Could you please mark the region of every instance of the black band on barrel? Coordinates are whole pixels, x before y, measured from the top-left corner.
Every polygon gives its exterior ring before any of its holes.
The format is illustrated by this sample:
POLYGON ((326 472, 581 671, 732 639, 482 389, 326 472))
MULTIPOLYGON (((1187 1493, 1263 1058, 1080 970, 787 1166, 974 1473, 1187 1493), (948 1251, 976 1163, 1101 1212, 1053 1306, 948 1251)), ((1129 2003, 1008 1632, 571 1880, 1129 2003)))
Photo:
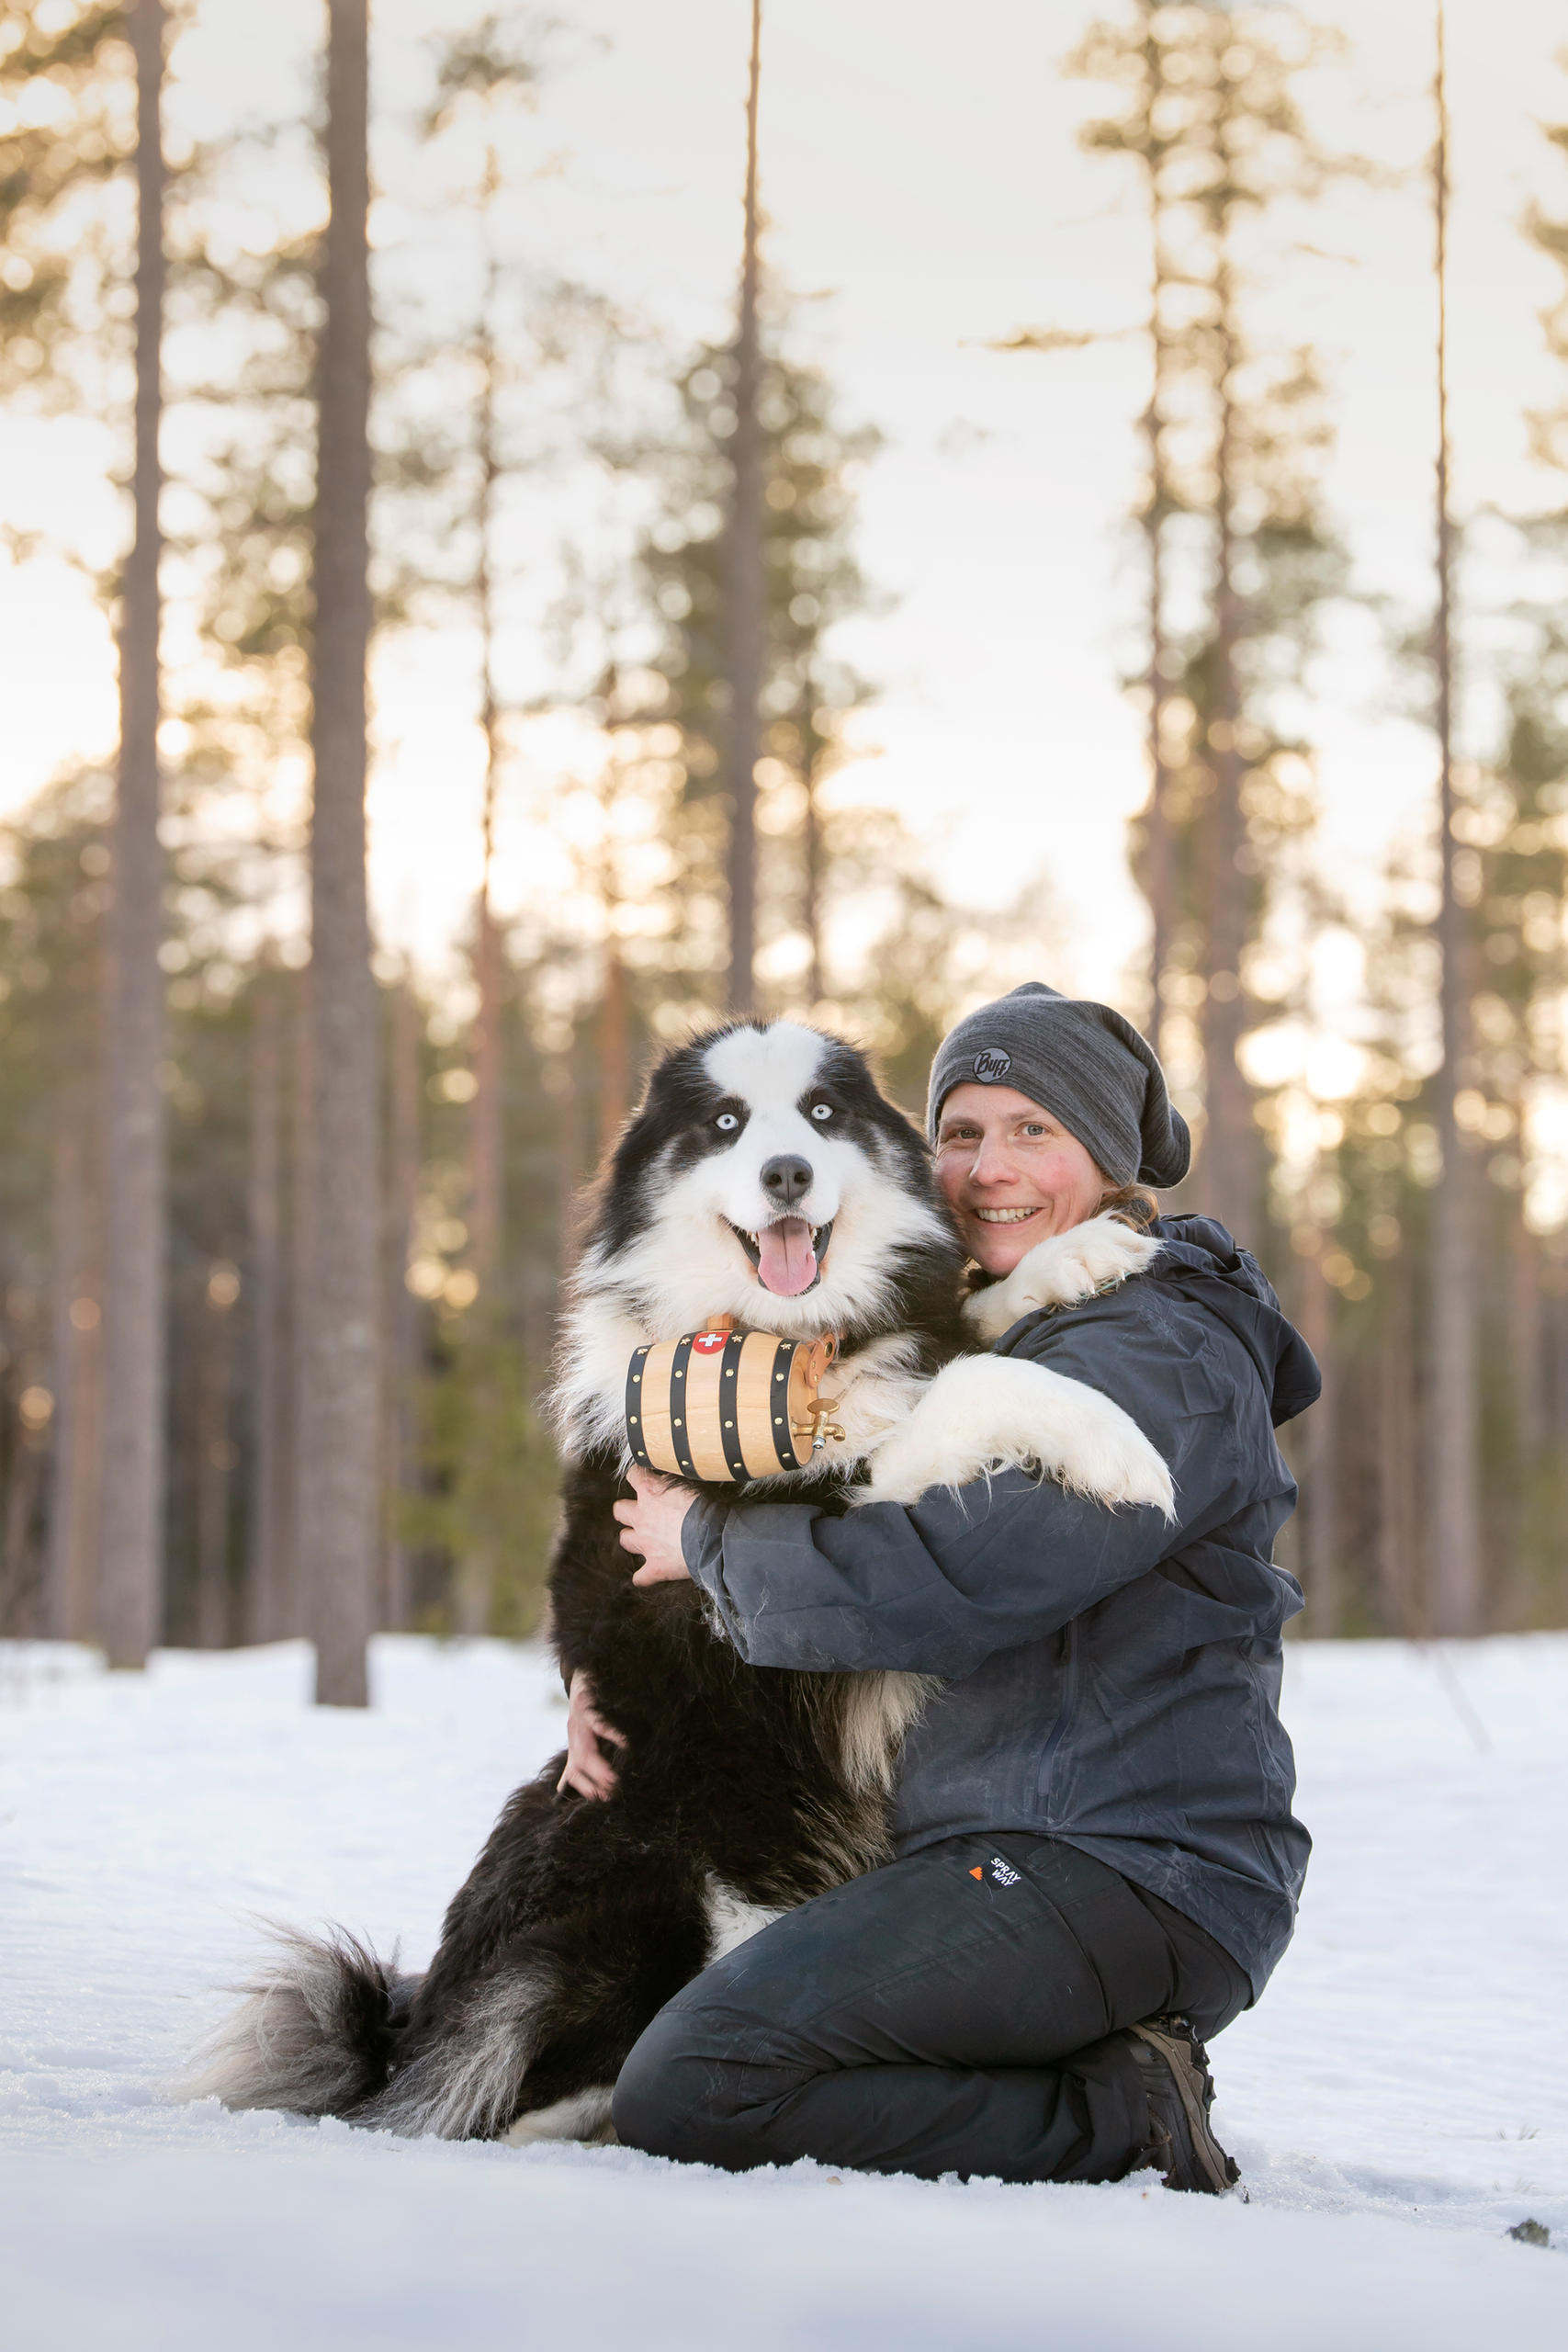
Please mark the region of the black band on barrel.
POLYGON ((677 1342, 671 1365, 670 1400, 672 1446, 681 1475, 695 1480, 697 1475, 691 1453, 686 1419, 686 1393, 694 1335, 687 1334, 677 1342))
POLYGON ((738 1415, 738 1389, 739 1366, 746 1334, 733 1331, 727 1338, 720 1368, 719 1395, 720 1432, 726 1462, 732 1478, 739 1484, 746 1484, 748 1474, 738 1415))
POLYGON ((650 1346, 646 1345, 635 1351, 629 1363, 626 1396, 626 1419, 627 1439, 634 1461, 643 1467, 651 1467, 644 1440, 642 1418, 642 1382, 650 1346))
POLYGON ((772 1435, 781 1467, 792 1471, 799 1467, 795 1449, 789 1417, 789 1383, 796 1344, 782 1339, 776 1347, 769 1394, 769 1414, 772 1435))

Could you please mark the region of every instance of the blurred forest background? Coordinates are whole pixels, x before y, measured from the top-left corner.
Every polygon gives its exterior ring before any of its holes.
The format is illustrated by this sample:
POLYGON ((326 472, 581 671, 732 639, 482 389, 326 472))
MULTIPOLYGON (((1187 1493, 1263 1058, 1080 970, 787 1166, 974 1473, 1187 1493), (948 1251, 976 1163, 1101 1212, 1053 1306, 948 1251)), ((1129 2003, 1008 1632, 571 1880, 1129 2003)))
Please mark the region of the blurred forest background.
MULTIPOLYGON (((878 599, 856 560, 856 503, 879 434, 845 406, 769 267, 758 161, 758 10, 749 90, 737 89, 734 333, 691 351, 517 244, 503 198, 547 132, 562 28, 512 9, 473 17, 430 44, 423 104, 400 128, 445 206, 468 220, 474 266, 462 333, 423 305, 393 245, 371 248, 367 0, 328 0, 315 119, 262 122, 210 152, 164 136, 162 91, 200 6, 0 0, 0 380, 14 413, 111 414, 123 423, 129 553, 100 583, 120 649, 118 763, 60 775, 0 842, 0 1633, 100 1642, 125 1667, 152 1646, 315 1637, 322 1700, 363 1702, 365 1640, 378 1627, 520 1636, 537 1624, 555 1471, 537 1413, 580 1192, 630 1109, 650 1049, 725 1007, 810 1017, 866 1041, 911 1112, 943 1027, 984 995, 1054 967, 1038 888, 1005 920, 947 902, 911 827, 834 791, 850 725, 877 692, 839 652, 839 627, 878 599), (484 751, 483 874, 457 985, 428 985, 370 937, 365 878, 367 647, 437 632, 464 648, 484 751), (571 877, 503 921, 490 888, 498 830, 517 803, 565 849, 571 877), (517 571, 548 564, 554 590, 538 650, 550 689, 518 696, 500 655, 517 571)), ((1559 111, 1563 202, 1519 223, 1562 280, 1540 325, 1562 399, 1529 420, 1536 458, 1564 484, 1558 508, 1481 518, 1510 545, 1507 627, 1471 629, 1465 530, 1451 516, 1439 337, 1429 411, 1409 424, 1435 450, 1428 607, 1378 613, 1401 694, 1438 744, 1429 860, 1390 866, 1364 965, 1374 1031, 1356 1091, 1325 1109, 1258 1046, 1306 1001, 1312 939, 1348 913, 1314 854, 1316 765, 1298 690, 1326 613, 1359 592, 1323 481, 1336 404, 1319 359, 1258 324, 1280 228, 1349 178, 1378 201, 1387 175, 1316 141, 1297 94, 1333 47, 1297 10, 1123 0, 1062 65, 1097 93, 1086 143, 1147 223, 1146 406, 1125 520, 1142 598, 1141 654, 1124 684, 1147 735, 1148 797, 1127 842, 1150 943, 1122 999, 1160 1047, 1201 1144, 1178 1206, 1212 1210, 1256 1250, 1325 1366, 1325 1400, 1290 1440, 1304 1500, 1287 1539, 1314 1634, 1457 1634, 1568 1622, 1568 1198, 1553 1123, 1568 1077, 1568 85, 1559 111), (1484 680, 1495 738, 1484 761, 1453 752, 1455 662, 1484 680)), ((1072 320, 998 324, 999 366, 1039 366, 1089 339, 1072 320)), ((1440 76, 1422 184, 1439 289, 1449 182, 1440 76)))

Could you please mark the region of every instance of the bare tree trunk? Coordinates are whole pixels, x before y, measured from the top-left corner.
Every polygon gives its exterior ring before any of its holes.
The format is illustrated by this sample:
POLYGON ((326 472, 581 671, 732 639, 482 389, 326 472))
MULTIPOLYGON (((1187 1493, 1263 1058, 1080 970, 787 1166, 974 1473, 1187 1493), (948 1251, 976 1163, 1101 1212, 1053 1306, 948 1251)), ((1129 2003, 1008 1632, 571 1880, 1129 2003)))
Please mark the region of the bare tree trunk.
MULTIPOLYGON (((390 1166, 387 1262, 387 1380, 385 1393, 385 1486, 389 1496, 397 1498, 412 1487, 414 1469, 414 1389, 417 1374, 418 1307, 408 1288, 407 1278, 417 1204, 420 1168, 419 1016, 412 985, 406 975, 393 1000, 390 1166)), ((411 1558, 394 1519, 389 1519, 386 1542, 385 1623, 395 1631, 406 1629, 412 1619, 411 1558)))
POLYGON ((1524 1221, 1521 1200, 1509 1201, 1507 1324, 1514 1469, 1507 1518, 1508 1554, 1501 1587, 1504 1602, 1498 1613, 1499 1629, 1517 1630, 1532 1623, 1537 1598, 1536 1515, 1540 1505, 1540 1476, 1547 1433, 1548 1398, 1539 1246, 1524 1221))
POLYGON ((380 1530, 378 1328, 379 1312, 378 1004, 370 964, 366 886, 367 664, 371 616, 368 578, 370 333, 367 241, 367 0, 329 0, 327 164, 332 205, 325 240, 315 549, 313 806, 311 843, 313 1138, 306 1325, 301 1353, 306 1405, 301 1431, 299 1557, 317 1652, 317 1702, 329 1704, 367 1704, 367 1645, 373 1627, 380 1530))
POLYGON ((1333 1637, 1340 1629, 1340 1578, 1338 1550, 1338 1454, 1335 1417, 1338 1388, 1333 1359, 1332 1294, 1323 1273, 1321 1254, 1315 1253, 1301 1261, 1300 1329, 1324 1373, 1324 1393, 1312 1411, 1305 1430, 1303 1487, 1305 1504, 1303 1558, 1308 1631, 1315 1637, 1333 1637))
MULTIPOLYGON (((803 830, 803 921, 808 945, 807 981, 807 1001, 813 1008, 826 997, 823 944, 823 888, 824 851, 821 813, 818 802, 818 777, 816 761, 808 758, 802 779, 805 794, 803 830)), ((804 740, 809 725, 809 711, 801 712, 801 732, 804 740)))
POLYGON ((62 1112, 54 1149, 54 1295, 51 1315, 56 1408, 52 1426, 45 1631, 54 1638, 89 1643, 96 1633, 101 1463, 101 1316, 97 1298, 96 1237, 97 1218, 89 1114, 74 1089, 62 1112))
POLYGON ((288 1630, 279 1590, 280 1319, 281 1306, 279 1005, 271 976, 263 976, 253 1000, 250 1162, 248 1180, 249 1269, 251 1359, 250 1374, 252 1450, 247 1552, 246 1630, 252 1643, 276 1641, 288 1630))
POLYGON ((34 1527, 47 1468, 47 1440, 42 1432, 19 1423, 11 1449, 4 1503, 3 1534, 0 1538, 0 1624, 8 1633, 27 1634, 38 1631, 38 1614, 41 1598, 39 1565, 34 1547, 34 1527))
MULTIPOLYGON (((492 329, 497 272, 492 246, 487 253, 486 283, 479 334, 480 390, 479 441, 480 470, 476 591, 481 645, 481 720, 485 749, 481 887, 479 899, 475 961, 479 1000, 474 1070, 476 1089, 470 1117, 470 1193, 474 1261, 483 1295, 492 1290, 500 1261, 503 1214, 501 1016, 501 945, 492 906, 495 826, 500 765, 499 709, 494 675, 494 601, 491 548, 499 475, 495 416, 496 354, 492 329)), ((500 181, 494 151, 488 157, 485 185, 487 205, 500 181)))
POLYGON ((1391 1265, 1388 1274, 1389 1304, 1378 1368, 1375 1446, 1378 1491, 1378 1577, 1383 1623, 1387 1632, 1418 1639, 1426 1631, 1420 1602, 1419 1435, 1415 1379, 1415 1360, 1409 1277, 1403 1265, 1391 1265))
POLYGON ((220 1261, 210 1270, 204 1307, 196 1432, 197 1442, 197 1642, 203 1650, 228 1646, 232 1637, 232 1599, 230 1570, 230 1531, 234 1450, 231 1434, 231 1396, 232 1373, 231 1313, 240 1290, 234 1268, 220 1261))
POLYGON ((502 1125, 502 977, 501 944, 491 901, 487 844, 485 878, 477 913, 476 972, 479 1002, 475 1032, 474 1074, 476 1084, 470 1120, 470 1205, 474 1263, 484 1293, 492 1288, 501 1261, 503 1208, 502 1125))
POLYGON ((312 1200, 314 1192, 313 1020, 311 1006, 313 967, 308 966, 298 974, 292 1027, 291 1125, 288 1304, 282 1346, 284 1377, 278 1495, 278 1631, 284 1638, 309 1634, 309 1600, 300 1566, 301 1487, 308 1397, 303 1354, 310 1311, 312 1200))
POLYGON ((606 948, 599 1016, 599 1149, 602 1159, 611 1151, 629 1110, 630 1060, 627 975, 612 937, 606 948))
POLYGON ((1442 1062, 1434 1082, 1435 1115, 1441 1152, 1441 1174, 1433 1200, 1429 1312, 1431 1475, 1430 1602, 1433 1630, 1441 1635, 1470 1636, 1482 1631, 1483 1582, 1480 1522, 1477 1408, 1477 1345, 1471 1184, 1455 1112, 1465 1040, 1463 920, 1456 891, 1452 749, 1451 538, 1447 393, 1446 282, 1448 136, 1442 7, 1438 10, 1438 62, 1434 91, 1437 128, 1433 171, 1438 302, 1437 606, 1433 640, 1439 764, 1440 904, 1437 928, 1441 964, 1440 996, 1442 1062))
POLYGON ((1165 682, 1164 673, 1162 483, 1161 431, 1152 399, 1147 431, 1156 480, 1145 521, 1149 615, 1149 653, 1148 674, 1150 793, 1145 828, 1145 887, 1150 910, 1149 1005, 1145 1032, 1157 1058, 1162 1050, 1163 989, 1175 927, 1173 842, 1169 813, 1169 771, 1164 750, 1165 682))
POLYGON ((1156 1057, 1160 1054, 1163 1022, 1162 989, 1175 929, 1174 847, 1169 810, 1169 770, 1165 752, 1164 724, 1167 701, 1164 565, 1164 528, 1169 496, 1164 432, 1166 379, 1168 356, 1164 317, 1168 268, 1164 232, 1164 198, 1160 174, 1161 154, 1153 128, 1154 110, 1165 85, 1163 44, 1154 36, 1152 17, 1145 9, 1150 24, 1144 51, 1149 84, 1150 143, 1143 157, 1148 190, 1150 237, 1150 389, 1143 422, 1149 473, 1149 493, 1142 520, 1145 544, 1148 623, 1148 741, 1150 791, 1145 831, 1145 888, 1150 910, 1150 1003, 1145 1032, 1156 1057))
POLYGON ((50 1384, 53 1396, 48 1511, 48 1544, 41 1614, 42 1631, 55 1638, 64 1638, 67 1617, 66 1594, 70 1577, 71 1479, 79 1445, 80 1352, 71 1312, 78 1297, 85 1249, 85 1191, 82 1168, 82 1139, 67 1102, 58 1110, 52 1153, 52 1253, 50 1313, 50 1384))
POLYGON ((576 1231, 577 1193, 581 1179, 584 1142, 581 1098, 575 1085, 569 1082, 558 1097, 558 1119, 557 1140, 557 1201, 558 1228, 560 1238, 558 1280, 564 1283, 573 1261, 578 1236, 576 1231))
POLYGON ((1243 765, 1238 745, 1239 699, 1236 661, 1241 610, 1235 586, 1235 432, 1233 379, 1236 357, 1232 274, 1223 235, 1215 278, 1219 360, 1215 521, 1216 552, 1208 755, 1213 787, 1205 831, 1208 897, 1208 984, 1202 1019, 1206 1112, 1201 1170, 1202 1204, 1247 1242, 1258 1216, 1258 1152, 1250 1091, 1239 1065, 1239 1046, 1246 1017, 1241 975, 1247 924, 1247 880, 1242 866, 1247 834, 1241 801, 1243 765))
POLYGON ((758 105, 760 75, 761 0, 752 0, 749 84, 743 253, 734 380, 735 428, 731 443, 733 474, 728 548, 728 759, 730 823, 728 853, 729 952, 728 999, 731 1010, 747 1011, 753 1005, 756 934, 756 766, 760 747, 761 698, 766 651, 766 596, 763 569, 761 452, 759 405, 761 369, 759 321, 758 105))
POLYGON ((104 1480, 110 1506, 104 1513, 100 1554, 100 1626, 111 1667, 141 1668, 159 1636, 162 1619, 165 1355, 165 1223, 163 1101, 158 1079, 163 1031, 163 982, 159 961, 163 876, 159 818, 161 356, 164 277, 161 114, 164 21, 163 0, 134 0, 128 27, 136 59, 138 230, 133 542, 123 577, 119 652, 120 745, 108 932, 108 987, 105 1023, 107 1254, 104 1306, 104 1480))

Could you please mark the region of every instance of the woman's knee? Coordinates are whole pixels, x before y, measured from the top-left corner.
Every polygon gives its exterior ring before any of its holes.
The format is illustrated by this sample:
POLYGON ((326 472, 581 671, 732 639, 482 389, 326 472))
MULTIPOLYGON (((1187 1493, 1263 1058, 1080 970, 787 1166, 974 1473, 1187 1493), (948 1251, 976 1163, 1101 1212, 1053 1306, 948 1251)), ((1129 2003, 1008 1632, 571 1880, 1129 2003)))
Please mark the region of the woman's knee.
MULTIPOLYGON (((699 2018, 671 2005, 653 2020, 628 2055, 618 2078, 613 2098, 612 2120, 619 2142, 649 2154, 739 2170, 773 2160, 758 2143, 757 2097, 767 2095, 757 2075, 763 2071, 718 2055, 699 2018)), ((723 2039, 733 2048, 733 2029, 723 2039)))
POLYGON ((653 2154, 678 2155, 676 2120, 692 2099, 692 2055, 681 2032, 672 2030, 666 2013, 661 2013, 638 2039, 621 2069, 613 2096, 612 2120, 619 2142, 653 2154))

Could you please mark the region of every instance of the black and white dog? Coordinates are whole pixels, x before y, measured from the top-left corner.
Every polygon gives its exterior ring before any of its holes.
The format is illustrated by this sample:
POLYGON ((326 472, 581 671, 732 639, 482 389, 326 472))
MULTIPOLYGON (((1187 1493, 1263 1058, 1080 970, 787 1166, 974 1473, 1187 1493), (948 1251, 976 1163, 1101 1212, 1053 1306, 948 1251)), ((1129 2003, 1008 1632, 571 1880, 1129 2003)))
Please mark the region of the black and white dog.
POLYGON ((1012 1275, 963 1305, 963 1252, 917 1130, 884 1098, 860 1053, 812 1029, 784 1022, 716 1029, 665 1055, 616 1149, 575 1280, 553 1403, 566 1468, 563 1521, 549 1578, 553 1633, 564 1675, 587 1670, 602 1713, 626 1736, 615 1795, 597 1803, 557 1791, 563 1757, 514 1793, 446 1917, 438 1951, 423 1977, 400 1976, 351 1937, 289 1934, 190 2086, 232 2104, 338 2116, 407 2134, 527 2139, 603 2134, 618 2067, 657 2009, 710 1961, 786 1908, 886 1859, 886 1804, 899 1746, 930 1686, 911 1674, 787 1673, 747 1668, 721 1636, 702 1590, 683 1582, 635 1589, 612 1510, 628 1458, 624 1419, 628 1360, 639 1345, 701 1329, 714 1314, 790 1340, 838 1335, 833 1438, 807 1467, 747 1490, 841 1509, 864 1500, 901 1500, 1023 1462, 1109 1502, 1172 1506, 1167 1467, 1128 1416, 1101 1394, 1034 1365, 976 1351, 1031 1308, 1072 1303, 1144 1266, 1158 1245, 1109 1216, 1038 1246, 1012 1275))

